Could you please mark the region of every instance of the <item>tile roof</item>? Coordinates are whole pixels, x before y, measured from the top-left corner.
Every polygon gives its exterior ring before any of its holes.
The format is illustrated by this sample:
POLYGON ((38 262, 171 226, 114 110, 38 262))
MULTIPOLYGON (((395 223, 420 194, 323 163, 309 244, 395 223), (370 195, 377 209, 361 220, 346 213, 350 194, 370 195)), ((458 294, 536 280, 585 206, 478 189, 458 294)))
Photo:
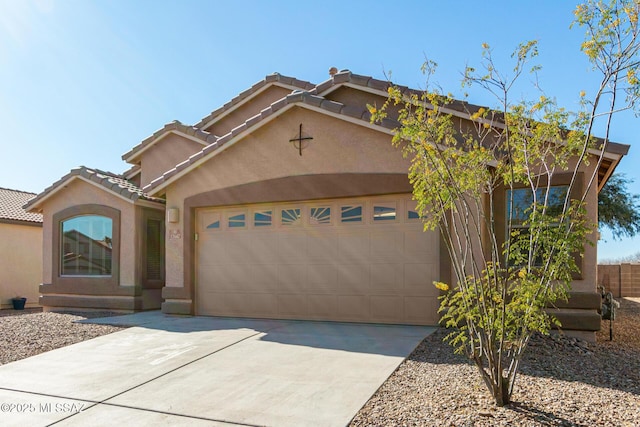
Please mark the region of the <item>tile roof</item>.
MULTIPOLYGON (((355 74, 348 70, 342 70, 318 85, 310 92, 317 95, 323 96, 346 84, 371 89, 386 94, 390 87, 395 87, 399 89, 403 95, 407 96, 416 95, 421 96, 425 91, 410 88, 406 86, 396 85, 389 81, 381 80, 368 76, 355 74)), ((443 110, 452 113, 458 113, 458 116, 468 119, 470 115, 472 115, 482 108, 485 109, 485 107, 454 99, 453 101, 445 106, 443 110)), ((606 152, 617 154, 626 155, 629 149, 629 145, 609 141, 606 148, 606 152)), ((504 117, 502 113, 493 111, 492 124, 500 123, 504 123, 504 117)), ((602 143, 605 141, 601 138, 596 138, 602 143)))
POLYGON ((179 120, 175 120, 170 123, 166 124, 160 129, 155 132, 122 156, 123 160, 128 161, 135 155, 148 146, 154 143, 156 140, 170 132, 182 133, 195 138, 201 141, 205 145, 215 141, 215 136, 194 126, 184 125, 179 120))
MULTIPOLYGON (((312 92, 318 95, 323 96, 344 85, 356 86, 380 92, 386 96, 387 92, 390 87, 394 87, 400 90, 402 94, 406 96, 415 95, 421 96, 424 91, 407 87, 402 85, 397 85, 392 82, 384 80, 376 79, 370 76, 355 74, 348 70, 342 70, 329 79, 317 85, 312 92)), ((487 108, 465 102, 467 101, 455 100, 446 106, 449 109, 458 112, 472 114, 476 112, 481 108, 487 108)))
POLYGON ((0 188, 0 222, 3 220, 27 222, 32 223, 43 223, 43 218, 42 214, 36 213, 31 213, 23 209, 23 205, 36 196, 36 194, 17 190, 13 190, 4 188, 0 188))
POLYGON ((111 192, 121 196, 134 202, 141 200, 165 204, 164 199, 149 196, 140 188, 128 181, 121 175, 116 174, 86 167, 82 166, 73 169, 67 174, 28 202, 24 207, 27 210, 35 209, 38 205, 70 180, 76 178, 83 178, 99 185, 111 192))
MULTIPOLYGON (((154 180, 142 189, 149 193, 176 175, 188 169, 203 158, 220 149, 243 132, 250 130, 270 116, 291 105, 300 105, 322 110, 328 114, 334 114, 343 116, 347 119, 361 121, 363 125, 371 126, 370 119, 371 115, 366 108, 347 105, 321 97, 305 91, 297 91, 273 103, 258 114, 250 118, 222 137, 218 137, 215 141, 154 180)), ((386 118, 374 125, 380 128, 385 128, 390 131, 398 127, 399 123, 395 120, 386 118)))
POLYGON ((201 129, 218 116, 244 100, 264 87, 270 84, 278 84, 289 87, 292 89, 313 90, 316 86, 309 82, 300 80, 292 77, 284 76, 278 73, 274 73, 266 77, 238 95, 221 107, 213 111, 193 126, 184 125, 179 121, 175 120, 155 132, 122 156, 122 160, 131 161, 133 156, 137 154, 146 147, 152 144, 159 138, 169 132, 173 131, 189 135, 201 140, 205 144, 209 144, 215 141, 215 136, 201 129))
MULTIPOLYGON (((323 110, 330 114, 336 114, 365 122, 370 125, 370 113, 362 106, 347 105, 327 99, 324 96, 344 85, 363 88, 386 97, 388 87, 395 86, 406 96, 423 95, 423 91, 410 88, 406 86, 395 85, 391 82, 353 73, 348 70, 341 70, 329 79, 317 85, 290 77, 283 76, 277 73, 268 76, 234 98, 229 102, 216 110, 193 126, 188 126, 176 121, 166 125, 122 157, 126 160, 169 132, 179 132, 200 139, 205 147, 144 187, 145 191, 152 191, 176 175, 181 173, 206 156, 222 147, 231 140, 283 108, 296 103, 312 108, 323 110), (217 136, 205 131, 200 128, 267 85, 276 82, 299 89, 273 103, 256 115, 241 123, 224 136, 217 136)), ((455 100, 442 109, 466 119, 482 107, 462 101, 455 100)), ((630 146, 609 142, 606 152, 625 154, 630 146)), ((386 118, 374 126, 391 130, 398 127, 398 122, 390 118, 386 118)), ((501 122, 500 112, 493 115, 494 125, 501 122)))
POLYGON ((317 86, 309 82, 301 80, 295 78, 282 75, 276 72, 270 75, 268 75, 262 80, 256 83, 246 90, 242 92, 225 104, 213 111, 193 126, 200 128, 204 127, 212 120, 232 107, 238 104, 253 94, 269 84, 274 83, 279 83, 283 85, 291 87, 293 89, 301 89, 307 91, 312 90, 317 86))

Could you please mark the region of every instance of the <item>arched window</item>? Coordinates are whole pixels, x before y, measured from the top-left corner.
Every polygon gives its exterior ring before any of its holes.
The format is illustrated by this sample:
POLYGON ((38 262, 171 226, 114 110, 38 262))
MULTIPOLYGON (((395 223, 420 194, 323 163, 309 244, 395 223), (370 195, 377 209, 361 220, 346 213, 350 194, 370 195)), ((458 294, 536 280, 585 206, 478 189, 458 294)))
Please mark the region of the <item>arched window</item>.
POLYGON ((89 286, 96 292, 106 292, 119 286, 120 282, 120 210, 108 206, 95 204, 86 204, 73 206, 53 214, 52 275, 52 284, 56 285, 59 291, 65 293, 78 292, 78 287, 89 286))
POLYGON ((112 272, 113 230, 113 219, 98 215, 81 215, 61 221, 60 275, 65 276, 111 276, 112 272))

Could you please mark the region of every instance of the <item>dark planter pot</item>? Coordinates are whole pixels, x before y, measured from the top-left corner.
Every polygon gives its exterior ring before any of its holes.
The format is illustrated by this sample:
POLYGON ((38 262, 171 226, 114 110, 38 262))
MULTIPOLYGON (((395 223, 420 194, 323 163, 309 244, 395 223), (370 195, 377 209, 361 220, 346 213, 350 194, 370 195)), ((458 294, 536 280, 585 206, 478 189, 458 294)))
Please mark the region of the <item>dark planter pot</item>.
POLYGON ((24 310, 27 298, 13 298, 12 301, 14 310, 24 310))

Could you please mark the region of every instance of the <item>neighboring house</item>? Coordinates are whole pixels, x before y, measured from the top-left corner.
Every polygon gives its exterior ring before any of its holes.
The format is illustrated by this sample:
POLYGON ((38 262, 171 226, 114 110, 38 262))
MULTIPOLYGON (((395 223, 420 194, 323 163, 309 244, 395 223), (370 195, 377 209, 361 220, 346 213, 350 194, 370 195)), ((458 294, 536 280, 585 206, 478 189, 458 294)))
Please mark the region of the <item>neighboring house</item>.
POLYGON ((26 307, 39 306, 39 287, 42 277, 42 215, 38 213, 31 213, 24 210, 23 205, 36 196, 36 194, 22 191, 0 188, 0 308, 4 309, 12 307, 11 299, 18 296, 27 298, 26 307))
MULTIPOLYGON (((133 310, 162 307, 164 313, 267 318, 302 319, 411 324, 435 324, 438 320, 438 292, 432 281, 452 282, 447 252, 437 231, 424 233, 411 194, 412 189, 407 177, 409 162, 390 142, 397 123, 390 119, 372 125, 366 104, 383 104, 389 83, 343 70, 319 85, 276 74, 271 74, 192 126, 171 122, 122 156, 132 167, 120 176, 84 167, 73 170, 26 205, 27 210, 44 213, 44 268, 41 303, 47 308, 78 307, 133 310), (66 272, 70 260, 77 262, 66 272)), ((591 338, 599 326, 599 295, 596 291, 596 248, 586 246, 581 278, 574 280, 570 307, 557 314, 566 329, 591 338)), ((600 166, 598 186, 593 187, 587 198, 590 219, 597 219, 597 193, 628 149, 625 145, 610 143, 600 166)), ((451 111, 460 121, 469 120, 468 105, 460 103, 451 111)), ((597 162, 591 162, 584 172, 592 171, 597 162)))

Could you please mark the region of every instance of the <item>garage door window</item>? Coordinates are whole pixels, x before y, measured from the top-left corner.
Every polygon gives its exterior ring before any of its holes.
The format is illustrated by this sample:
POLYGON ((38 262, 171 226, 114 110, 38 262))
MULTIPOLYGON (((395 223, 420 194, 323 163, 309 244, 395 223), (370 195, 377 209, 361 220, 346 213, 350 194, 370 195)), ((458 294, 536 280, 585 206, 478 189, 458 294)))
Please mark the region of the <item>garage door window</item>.
POLYGON ((383 204, 378 204, 374 205, 373 210, 373 221, 395 221, 396 217, 396 208, 395 203, 387 203, 383 204))
POLYGON ((205 227, 209 230, 221 229, 220 228, 220 214, 218 213, 214 213, 210 215, 209 220, 209 224, 205 227))
POLYGON ((412 201, 407 201, 406 208, 406 219, 409 221, 413 221, 421 219, 420 215, 417 210, 416 203, 415 201, 411 200, 412 201))
POLYGON ((362 205, 347 205, 341 207, 341 222, 346 223, 361 223, 363 218, 362 213, 362 205))
POLYGON ((292 208, 288 209, 281 209, 281 224, 284 226, 288 226, 299 225, 301 222, 301 208, 292 208))
POLYGON ((270 227, 272 224, 272 210, 263 210, 254 212, 254 227, 270 227))
POLYGON ((228 227, 231 228, 245 228, 246 226, 246 214, 244 213, 233 213, 229 215, 228 220, 228 227))
POLYGON ((313 225, 327 225, 331 224, 331 207, 312 207, 310 211, 310 223, 313 225))

